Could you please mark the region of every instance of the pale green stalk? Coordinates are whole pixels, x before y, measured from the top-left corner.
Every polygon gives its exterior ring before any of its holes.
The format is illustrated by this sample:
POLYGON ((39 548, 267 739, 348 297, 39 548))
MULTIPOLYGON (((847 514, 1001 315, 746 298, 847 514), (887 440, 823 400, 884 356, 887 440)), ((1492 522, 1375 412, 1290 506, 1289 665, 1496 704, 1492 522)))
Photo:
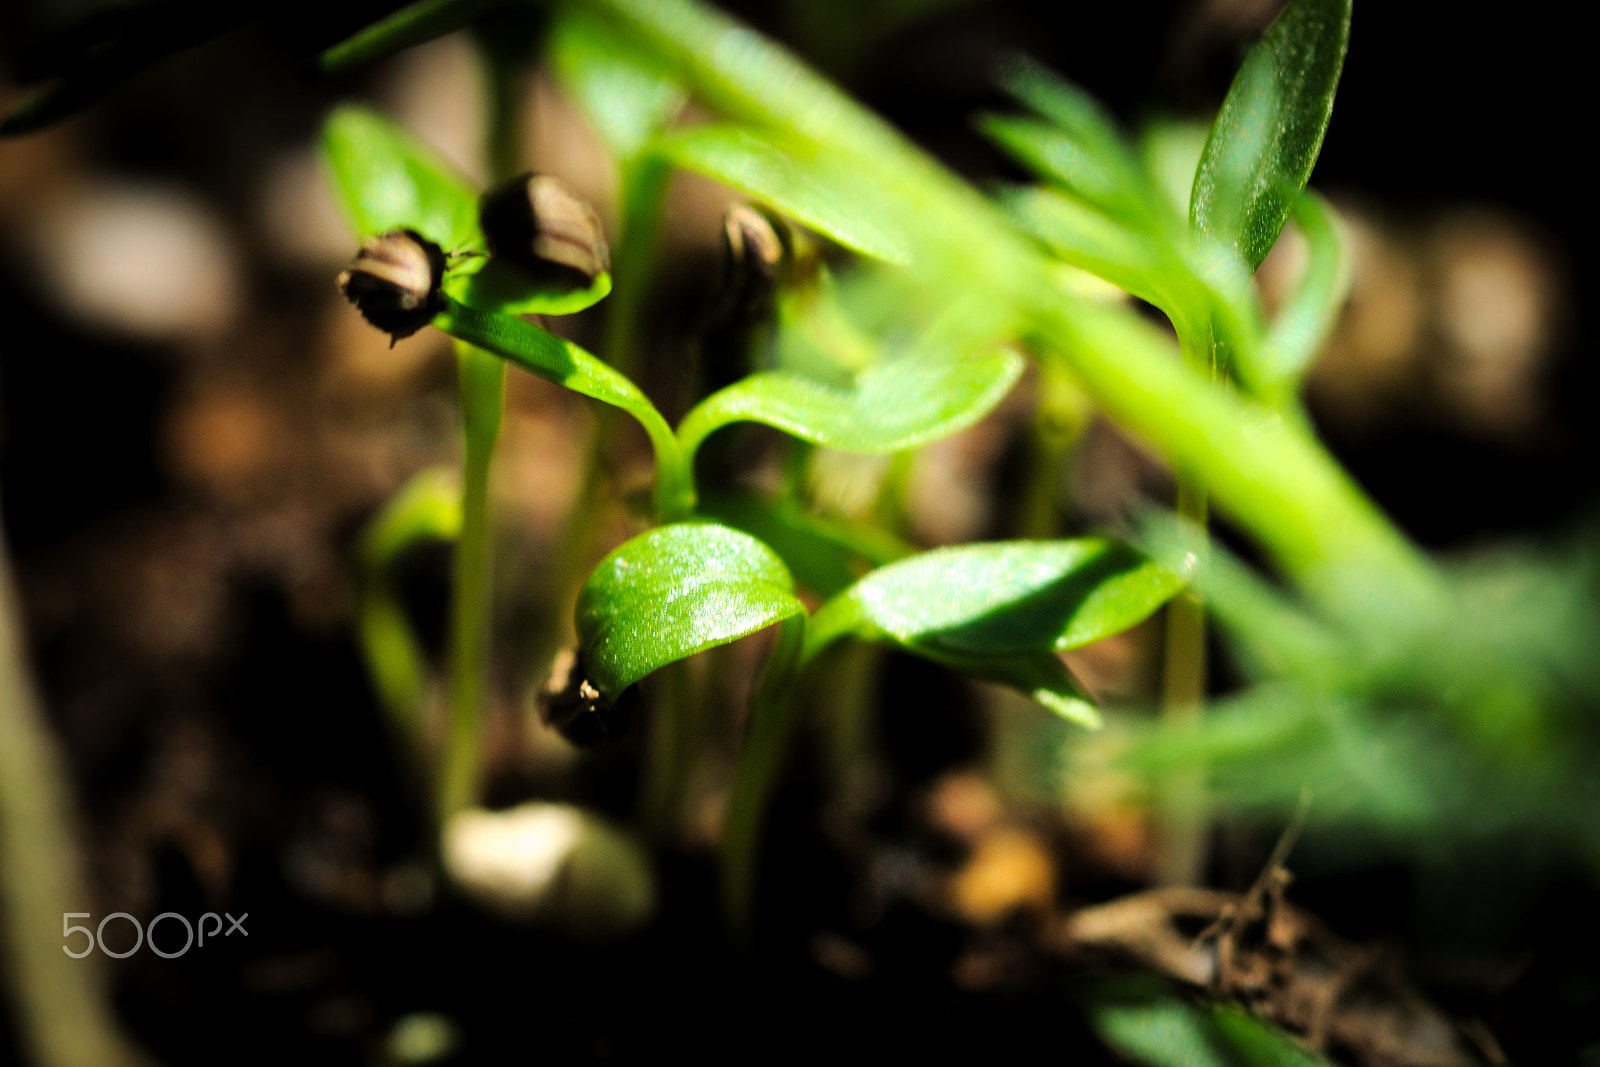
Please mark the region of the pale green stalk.
POLYGON ((437 813, 441 821, 477 803, 481 790, 484 730, 491 657, 493 569, 489 500, 491 459, 501 429, 506 364, 500 358, 459 341, 456 346, 464 434, 462 526, 454 559, 449 641, 449 698, 444 760, 438 783, 437 813))
MULTIPOLYGON (((64 912, 90 912, 92 903, 79 869, 67 775, 52 741, 26 666, 8 553, 0 543, 0 953, 22 1043, 30 1062, 40 1067, 134 1067, 148 1062, 124 1037, 113 1014, 97 955, 73 958, 62 951, 65 942, 82 951, 82 934, 68 942, 62 937, 64 912)), ((69 921, 80 926, 92 920, 81 918, 69 921)))

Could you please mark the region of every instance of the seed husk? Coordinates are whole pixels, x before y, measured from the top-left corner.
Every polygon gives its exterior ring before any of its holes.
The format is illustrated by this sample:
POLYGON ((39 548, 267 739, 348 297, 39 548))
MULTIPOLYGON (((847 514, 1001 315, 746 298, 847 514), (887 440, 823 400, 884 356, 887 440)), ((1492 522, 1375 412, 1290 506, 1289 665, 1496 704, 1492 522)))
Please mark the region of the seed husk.
POLYGON ((717 308, 712 317, 713 325, 746 326, 770 317, 778 288, 785 282, 792 259, 792 237, 784 220, 750 204, 735 204, 726 211, 723 224, 723 269, 717 308))
POLYGON ((571 289, 586 288, 601 274, 610 270, 609 250, 600 218, 594 208, 562 181, 554 176, 528 173, 489 190, 480 201, 480 224, 492 255, 513 263, 544 282, 571 289))
POLYGON ((365 239, 359 252, 346 269, 339 274, 337 283, 345 296, 371 325, 391 335, 391 343, 415 333, 429 323, 440 308, 440 288, 447 260, 441 248, 412 230, 398 230, 365 239))
POLYGON ((636 685, 624 690, 615 701, 608 701, 591 682, 580 654, 571 649, 561 652, 552 666, 551 674, 541 693, 540 707, 542 719, 576 747, 591 749, 607 746, 626 736, 638 714, 639 698, 636 685))

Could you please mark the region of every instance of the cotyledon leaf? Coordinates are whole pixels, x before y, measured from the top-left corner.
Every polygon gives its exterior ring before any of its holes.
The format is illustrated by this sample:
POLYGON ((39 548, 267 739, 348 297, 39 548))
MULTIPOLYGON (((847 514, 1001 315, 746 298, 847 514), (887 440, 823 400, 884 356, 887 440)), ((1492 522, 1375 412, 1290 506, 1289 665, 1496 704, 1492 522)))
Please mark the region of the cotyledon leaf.
POLYGON ((460 302, 476 309, 514 315, 529 314, 562 315, 573 314, 591 306, 611 293, 612 281, 610 272, 600 272, 587 287, 573 288, 560 281, 544 281, 533 278, 516 266, 496 259, 481 259, 474 257, 461 266, 451 269, 445 281, 444 290, 460 302))
POLYGON ((888 359, 861 372, 851 388, 829 384, 794 372, 778 371, 752 375, 706 398, 684 418, 678 432, 684 455, 692 457, 699 445, 713 430, 740 420, 762 423, 816 444, 861 453, 889 453, 916 447, 970 426, 997 405, 1020 377, 1025 363, 1020 355, 1008 349, 969 356, 952 352, 888 359))
POLYGON ((812 514, 792 499, 765 500, 753 497, 728 495, 702 499, 699 513, 755 536, 774 549, 785 561, 798 581, 824 598, 845 589, 872 566, 885 564, 912 554, 913 549, 889 533, 873 527, 812 514))
POLYGON ((580 647, 593 684, 611 699, 643 677, 668 664, 805 613, 804 604, 795 596, 789 571, 773 551, 749 535, 716 523, 683 523, 657 527, 623 544, 599 563, 580 592, 575 616, 580 647))
MULTIPOLYGON (((449 252, 483 249, 483 238, 478 225, 478 190, 438 155, 392 121, 363 108, 345 106, 332 114, 324 128, 323 153, 336 195, 347 219, 362 237, 402 229, 413 229, 449 252)), ((452 259, 444 281, 444 291, 463 304, 479 310, 519 314, 572 314, 592 305, 610 293, 610 273, 600 273, 589 286, 580 289, 532 278, 516 267, 475 254, 452 259)))
POLYGON ((905 238, 863 204, 861 183, 816 156, 816 149, 804 145, 780 146, 745 128, 725 125, 704 125, 666 135, 654 143, 653 151, 676 166, 698 173, 762 201, 854 252, 901 265, 910 261, 909 246, 905 238))
POLYGON ((1161 568, 1124 546, 1097 537, 1076 540, 997 542, 936 549, 875 570, 821 607, 807 632, 804 656, 809 660, 834 640, 847 636, 885 642, 1023 690, 1064 716, 1091 723, 1097 718, 1054 653, 1080 647, 1122 631, 1144 620, 1182 588, 1184 578, 1161 568))
POLYGON ((1293 0, 1248 54, 1214 123, 1195 177, 1190 207, 1191 227, 1197 238, 1233 246, 1251 271, 1260 265, 1278 237, 1301 190, 1305 187, 1323 143, 1348 43, 1352 0, 1293 0))
POLYGON ((397 125, 368 109, 346 106, 335 111, 324 126, 323 154, 336 196, 347 220, 360 235, 366 236, 410 228, 449 251, 482 243, 477 221, 478 191, 465 177, 397 125))

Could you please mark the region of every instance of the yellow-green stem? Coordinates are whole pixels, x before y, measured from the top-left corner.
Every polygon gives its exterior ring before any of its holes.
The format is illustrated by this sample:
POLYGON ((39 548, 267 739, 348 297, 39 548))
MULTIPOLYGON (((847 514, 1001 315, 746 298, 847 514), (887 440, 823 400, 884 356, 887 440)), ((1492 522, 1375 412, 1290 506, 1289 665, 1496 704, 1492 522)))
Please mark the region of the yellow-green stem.
POLYGON ((478 801, 482 776, 484 724, 492 625, 493 568, 489 506, 489 480, 492 457, 502 422, 506 363, 497 357, 460 342, 456 346, 464 435, 462 527, 454 562, 449 644, 449 715, 443 768, 439 778, 437 810, 441 822, 478 801))
MULTIPOLYGON (((12 995, 16 1019, 29 1061, 39 1067, 130 1067, 147 1062, 120 1033, 105 991, 96 955, 74 958, 63 952, 63 913, 88 913, 92 905, 78 869, 65 770, 50 737, 24 661, 23 638, 16 613, 8 553, 0 543, 0 959, 7 971, 0 983, 12 995)), ((69 942, 76 952, 84 947, 80 934, 69 942)), ((86 914, 75 925, 91 922, 86 914)))
MULTIPOLYGON (((1161 718, 1168 728, 1187 726, 1199 718, 1206 693, 1206 653, 1204 604, 1192 589, 1175 598, 1166 608, 1162 673, 1161 718)), ((1169 775, 1162 783, 1158 799, 1159 829, 1156 880, 1162 885, 1194 885, 1202 877, 1205 860, 1205 822, 1203 812, 1203 768, 1195 767, 1169 775)), ((1180 345, 1185 362, 1216 382, 1218 370, 1210 324, 1179 323, 1180 345)), ((1208 496, 1205 484, 1198 472, 1181 467, 1177 471, 1176 512, 1202 530, 1208 522, 1208 496)))
MULTIPOLYGON (((1206 689, 1205 607, 1197 595, 1187 591, 1173 600, 1166 608, 1161 703, 1161 716, 1165 726, 1176 727, 1191 723, 1200 716, 1206 689)), ((1156 880, 1163 885, 1195 885, 1202 875, 1205 859, 1204 774, 1200 768, 1171 772, 1161 784, 1157 805, 1160 820, 1156 880)), ((1207 518, 1206 492, 1198 478, 1179 473, 1176 511, 1202 528, 1207 518)))

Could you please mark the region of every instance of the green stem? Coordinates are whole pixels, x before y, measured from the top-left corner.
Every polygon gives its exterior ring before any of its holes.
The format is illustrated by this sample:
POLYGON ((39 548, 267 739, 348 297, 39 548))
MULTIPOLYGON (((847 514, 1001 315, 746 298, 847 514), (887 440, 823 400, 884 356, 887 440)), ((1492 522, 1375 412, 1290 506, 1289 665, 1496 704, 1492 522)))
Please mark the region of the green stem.
MULTIPOLYGON (((50 736, 24 662, 23 638, 18 621, 8 553, 0 543, 0 960, 8 972, 4 985, 14 997, 16 1019, 31 1062, 43 1067, 133 1067, 147 1062, 119 1031, 96 958, 73 959, 63 952, 64 941, 76 951, 84 948, 83 935, 62 939, 63 912, 90 912, 90 899, 78 869, 66 772, 50 736)), ((87 917, 71 921, 80 926, 91 921, 87 917)))
POLYGON ((606 331, 602 353, 606 361, 624 375, 633 378, 638 374, 640 360, 638 331, 657 251, 660 223, 670 168, 666 161, 646 153, 628 161, 622 167, 622 202, 621 237, 615 257, 614 286, 607 310, 606 331))
POLYGON ((440 822, 476 803, 480 794, 486 691, 490 666, 493 572, 489 502, 489 479, 492 456, 502 423, 506 363, 492 355, 460 342, 456 347, 464 429, 462 526, 454 563, 449 645, 449 710, 444 763, 438 786, 437 807, 440 822))
MULTIPOLYGON (((1205 605, 1192 588, 1175 598, 1166 608, 1161 703, 1161 719, 1168 728, 1191 726, 1200 718, 1206 693, 1205 605)), ((1168 885, 1194 885, 1202 877, 1205 860, 1205 827, 1201 814, 1203 806, 1203 770, 1198 766, 1169 776, 1162 782, 1158 807, 1161 824, 1156 876, 1158 883, 1168 885)), ((1179 335, 1184 361, 1215 383, 1219 379, 1214 334, 1209 321, 1196 326, 1179 320, 1179 335)), ((1199 530, 1206 529, 1209 507, 1205 483, 1197 473, 1179 468, 1175 511, 1199 530)))
POLYGON ((513 316, 479 311, 445 296, 443 309, 432 322, 435 327, 460 340, 493 353, 542 377, 587 396, 626 410, 638 420, 652 443, 657 463, 656 506, 662 521, 677 521, 694 513, 695 487, 676 437, 656 409, 630 380, 576 345, 513 316))
POLYGON ((803 617, 795 616, 781 622, 778 638, 752 701, 749 720, 731 794, 722 849, 722 895, 725 921, 736 936, 748 936, 754 898, 760 827, 772 787, 797 723, 798 709, 796 677, 805 629, 803 617))
MULTIPOLYGON (((1166 608, 1165 621, 1161 715, 1165 727, 1191 727, 1201 715, 1206 689, 1205 613, 1201 598, 1189 590, 1175 598, 1166 608)), ((1161 824, 1156 880, 1163 885, 1194 885, 1202 875, 1205 861, 1204 779, 1201 767, 1171 772, 1162 780, 1157 805, 1161 824)), ((1180 472, 1178 480, 1177 513, 1204 529, 1208 511, 1204 485, 1180 472)))

